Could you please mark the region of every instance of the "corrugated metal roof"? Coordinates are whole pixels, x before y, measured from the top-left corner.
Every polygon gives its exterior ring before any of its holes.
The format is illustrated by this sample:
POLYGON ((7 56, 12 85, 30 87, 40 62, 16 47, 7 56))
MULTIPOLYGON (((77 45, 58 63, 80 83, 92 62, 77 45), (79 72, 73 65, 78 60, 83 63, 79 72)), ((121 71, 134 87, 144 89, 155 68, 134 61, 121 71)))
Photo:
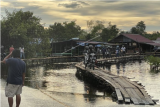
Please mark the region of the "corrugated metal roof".
POLYGON ((154 43, 154 42, 138 34, 120 34, 135 41, 141 43, 154 43))
POLYGON ((77 41, 75 42, 78 42, 82 43, 80 42, 84 43, 95 44, 100 44, 104 42, 91 41, 77 41))
POLYGON ((160 48, 160 43, 146 43, 153 46, 159 46, 160 48))
POLYGON ((160 38, 157 38, 156 41, 160 41, 160 38))

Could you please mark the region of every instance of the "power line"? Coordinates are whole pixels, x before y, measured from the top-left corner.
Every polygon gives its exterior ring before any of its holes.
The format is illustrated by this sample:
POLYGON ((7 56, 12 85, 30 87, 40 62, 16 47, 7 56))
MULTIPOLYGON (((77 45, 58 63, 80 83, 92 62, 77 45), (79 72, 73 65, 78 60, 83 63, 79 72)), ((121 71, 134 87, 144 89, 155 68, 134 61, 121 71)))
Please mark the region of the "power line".
MULTIPOLYGON (((76 48, 81 45, 81 44, 86 43, 98 37, 100 37, 100 35, 97 36, 87 41, 83 42, 80 44, 74 47, 75 48, 76 48)), ((62 54, 67 52, 73 49, 73 48, 70 49, 63 52, 62 53, 62 54)))

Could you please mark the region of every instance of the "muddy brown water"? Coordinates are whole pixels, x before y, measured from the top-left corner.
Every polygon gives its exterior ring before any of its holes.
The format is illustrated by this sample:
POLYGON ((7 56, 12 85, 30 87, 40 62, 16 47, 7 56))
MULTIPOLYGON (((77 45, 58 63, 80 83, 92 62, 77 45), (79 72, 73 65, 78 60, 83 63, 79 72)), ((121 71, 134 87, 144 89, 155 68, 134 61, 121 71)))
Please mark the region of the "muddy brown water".
MULTIPOLYGON (((112 100, 111 93, 107 92, 104 96, 104 92, 91 84, 87 83, 86 81, 80 80, 75 75, 77 70, 76 69, 73 65, 63 65, 58 64, 60 65, 53 65, 45 66, 33 67, 27 68, 27 71, 25 85, 32 88, 39 89, 48 96, 67 107, 118 107, 116 106, 125 107, 135 107, 144 106, 142 105, 136 105, 132 104, 128 105, 124 104, 119 104, 116 102, 112 100)), ((144 85, 146 90, 153 99, 159 99, 160 101, 160 73, 158 73, 150 72, 150 67, 148 63, 144 61, 134 61, 130 62, 124 63, 119 63, 111 65, 106 66, 105 70, 109 70, 112 73, 117 75, 124 76, 131 78, 133 78, 130 80, 137 81, 143 85, 144 85)), ((4 80, 6 76, 3 72, 2 78, 4 78, 4 80)), ((160 106, 159 102, 154 106, 158 107, 160 106)), ((150 105, 148 105, 144 107, 148 107, 150 105)))

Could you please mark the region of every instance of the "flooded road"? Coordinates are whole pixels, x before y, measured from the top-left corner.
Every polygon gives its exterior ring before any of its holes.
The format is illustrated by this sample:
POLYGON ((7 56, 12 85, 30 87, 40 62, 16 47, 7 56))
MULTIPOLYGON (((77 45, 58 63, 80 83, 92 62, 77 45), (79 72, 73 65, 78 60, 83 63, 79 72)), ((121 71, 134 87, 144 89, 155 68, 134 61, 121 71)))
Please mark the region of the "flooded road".
MULTIPOLYGON (((127 105, 124 104, 120 105, 116 102, 112 101, 111 94, 112 93, 106 92, 105 95, 102 88, 102 90, 98 89, 92 85, 82 80, 79 80, 75 75, 77 70, 76 69, 73 65, 66 65, 68 66, 60 65, 49 65, 51 66, 46 66, 34 67, 28 68, 27 71, 25 85, 32 88, 39 89, 45 94, 63 105, 67 107, 114 107, 118 106, 123 107, 135 107, 133 104, 127 105)), ((125 77, 133 78, 130 80, 138 81, 144 85, 146 90, 153 99, 159 99, 160 101, 160 73, 151 73, 149 64, 144 61, 139 62, 137 61, 125 63, 120 63, 106 66, 105 70, 106 69, 110 71, 110 72, 116 75, 127 76, 125 77)), ((156 106, 156 107, 160 106, 159 102, 156 106)), ((139 107, 141 105, 136 105, 136 107, 139 107)), ((147 107, 146 104, 145 107, 147 107)))

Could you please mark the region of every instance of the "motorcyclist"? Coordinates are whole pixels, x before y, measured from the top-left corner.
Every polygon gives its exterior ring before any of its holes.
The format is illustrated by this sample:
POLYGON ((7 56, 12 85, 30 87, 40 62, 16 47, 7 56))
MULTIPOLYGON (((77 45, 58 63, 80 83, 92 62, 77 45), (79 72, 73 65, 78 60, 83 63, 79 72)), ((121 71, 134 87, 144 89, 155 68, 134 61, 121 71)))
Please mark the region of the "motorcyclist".
POLYGON ((83 52, 84 58, 84 64, 86 65, 88 63, 89 55, 89 47, 87 46, 85 46, 85 48, 83 52))
POLYGON ((93 46, 94 45, 89 45, 89 57, 90 69, 92 64, 94 70, 94 68, 97 58, 95 52, 95 50, 93 46))

